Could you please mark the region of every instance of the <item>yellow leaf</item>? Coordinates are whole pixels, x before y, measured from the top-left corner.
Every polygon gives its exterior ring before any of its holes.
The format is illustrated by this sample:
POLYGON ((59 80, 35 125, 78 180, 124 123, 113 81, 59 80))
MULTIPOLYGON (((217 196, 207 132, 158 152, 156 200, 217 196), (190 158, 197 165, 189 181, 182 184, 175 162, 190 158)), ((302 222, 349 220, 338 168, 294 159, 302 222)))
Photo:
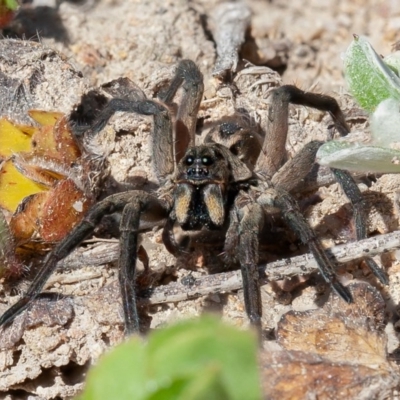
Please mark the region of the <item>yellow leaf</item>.
POLYGON ((29 110, 28 113, 31 118, 38 123, 43 126, 54 126, 58 119, 60 119, 63 115, 62 113, 56 112, 52 112, 37 110, 29 110))
POLYGON ((52 187, 56 182, 60 180, 65 179, 66 176, 59 172, 56 172, 51 169, 55 163, 50 160, 42 159, 39 157, 31 157, 28 153, 28 155, 21 153, 12 157, 12 161, 17 170, 27 178, 41 185, 48 187, 52 187))
POLYGON ((31 150, 31 137, 20 130, 12 124, 6 119, 0 119, 0 157, 4 158, 8 158, 16 152, 27 151, 31 150))
POLYGON ((3 166, 0 172, 0 207, 13 212, 16 210, 20 202, 27 196, 47 190, 45 186, 38 184, 27 178, 16 169, 11 160, 9 160, 3 164, 3 166))
POLYGON ((38 128, 33 126, 27 125, 14 124, 15 127, 25 134, 31 136, 34 134, 37 129, 38 128))

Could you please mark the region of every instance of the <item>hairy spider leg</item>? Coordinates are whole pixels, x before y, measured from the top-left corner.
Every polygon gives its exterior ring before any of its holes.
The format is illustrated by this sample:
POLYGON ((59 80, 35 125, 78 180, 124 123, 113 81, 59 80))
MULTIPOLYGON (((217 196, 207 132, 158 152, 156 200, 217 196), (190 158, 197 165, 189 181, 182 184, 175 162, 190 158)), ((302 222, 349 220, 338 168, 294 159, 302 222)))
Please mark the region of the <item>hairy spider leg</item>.
MULTIPOLYGON (((351 132, 345 120, 345 118, 336 100, 329 96, 302 91, 294 86, 288 86, 290 89, 290 103, 311 107, 328 112, 331 116, 337 130, 341 136, 345 136, 351 132)), ((366 205, 361 193, 356 183, 351 175, 348 171, 331 168, 331 170, 343 191, 353 206, 354 219, 356 228, 356 236, 357 240, 367 238, 366 221, 366 205)), ((386 275, 373 259, 369 257, 365 257, 364 261, 381 283, 388 285, 388 280, 386 275)))
MULTIPOLYGON (((347 171, 331 168, 331 170, 342 189, 352 205, 353 209, 353 216, 356 229, 356 238, 359 240, 367 238, 366 220, 367 218, 365 201, 360 190, 350 173, 347 171)), ((369 257, 365 257, 364 260, 367 265, 373 273, 379 280, 382 284, 387 285, 389 284, 388 278, 383 269, 379 267, 375 260, 369 257)))
MULTIPOLYGON (((286 85, 275 90, 272 95, 272 99, 268 117, 267 131, 260 157, 256 164, 255 171, 262 176, 270 177, 275 188, 283 188, 287 194, 296 186, 296 182, 305 177, 299 167, 299 160, 304 159, 306 170, 308 165, 312 166, 313 162, 309 164, 315 157, 316 151, 322 143, 318 143, 306 152, 302 151, 282 167, 286 153, 285 148, 288 129, 288 112, 290 103, 312 107, 330 114, 336 128, 341 135, 347 135, 350 131, 340 108, 336 100, 329 96, 303 91, 292 85, 286 85), (294 166, 296 174, 291 174, 294 166)), ((315 257, 325 279, 332 284, 334 288, 347 302, 351 301, 351 294, 334 277, 334 282, 330 281, 334 275, 334 267, 330 260, 326 257, 318 240, 312 239, 313 235, 308 232, 301 233, 301 229, 309 230, 301 220, 303 218, 298 212, 283 214, 287 222, 299 235, 302 241, 306 240, 309 244, 310 250, 315 257)), ((348 198, 354 207, 354 216, 356 227, 357 239, 366 238, 365 217, 365 203, 357 186, 350 174, 346 171, 333 170, 334 175, 348 198)), ((388 282, 383 272, 371 258, 366 258, 366 263, 382 283, 388 282)), ((278 204, 288 211, 288 206, 294 199, 289 202, 286 194, 283 201, 277 201, 278 204)))
POLYGON ((119 269, 119 281, 124 312, 125 332, 128 335, 139 332, 140 324, 136 300, 136 263, 138 255, 138 235, 141 218, 143 213, 150 211, 152 216, 157 215, 160 220, 166 218, 168 211, 166 205, 162 203, 155 197, 145 192, 136 192, 123 209, 120 225, 120 253, 118 265, 119 269))
POLYGON ((300 211, 297 202, 289 193, 276 187, 277 195, 274 200, 274 205, 281 209, 283 216, 287 223, 295 232, 302 242, 308 246, 318 265, 321 273, 324 278, 332 287, 347 303, 351 303, 353 300, 350 291, 338 281, 332 261, 328 258, 326 253, 312 229, 300 211))
POLYGON ((349 131, 345 118, 336 100, 329 96, 304 91, 292 85, 285 85, 272 91, 265 138, 261 152, 263 156, 259 157, 255 169, 270 177, 274 175, 283 164, 286 154, 285 147, 288 129, 289 113, 289 103, 311 107, 323 111, 328 112, 331 116, 336 128, 341 135, 346 135, 349 131))
POLYGON ((250 203, 238 211, 239 217, 239 260, 243 282, 244 300, 246 311, 252 325, 254 325, 260 332, 261 328, 262 304, 259 283, 260 278, 258 266, 259 252, 259 234, 263 226, 264 214, 261 206, 256 203, 250 203))
POLYGON ((153 131, 151 137, 152 147, 156 157, 153 157, 153 165, 159 182, 163 183, 169 175, 173 172, 174 164, 172 129, 172 123, 168 111, 165 106, 150 100, 134 101, 127 99, 119 99, 115 98, 110 100, 96 119, 91 127, 86 133, 86 135, 93 135, 101 131, 105 126, 109 120, 115 113, 120 111, 127 112, 132 112, 143 115, 153 116, 153 131))
POLYGON ((307 176, 314 164, 317 151, 324 142, 320 141, 311 141, 303 146, 301 150, 297 153, 280 168, 273 176, 271 180, 274 187, 278 187, 290 193, 298 186, 299 182, 307 176))
POLYGON ((0 318, 0 325, 9 324, 18 315, 28 307, 31 301, 39 295, 45 284, 57 267, 57 263, 68 255, 87 237, 91 234, 104 216, 117 212, 122 212, 120 247, 120 273, 119 277, 122 295, 125 300, 124 305, 124 310, 126 330, 130 333, 138 331, 139 323, 136 308, 136 299, 134 293, 134 278, 131 284, 127 283, 135 274, 138 226, 141 214, 151 207, 153 217, 163 219, 166 215, 166 208, 158 199, 142 191, 131 191, 110 196, 97 204, 88 212, 86 216, 47 256, 39 272, 35 277, 27 291, 20 300, 6 311, 0 318))
POLYGON ((334 290, 347 302, 351 302, 352 298, 351 293, 336 279, 334 264, 327 256, 315 234, 300 211, 298 203, 290 193, 291 190, 297 186, 298 182, 306 177, 314 164, 316 153, 323 142, 317 141, 312 141, 307 144, 291 159, 284 164, 273 177, 271 181, 273 187, 272 191, 273 195, 269 193, 262 194, 258 200, 259 203, 278 208, 281 212, 286 223, 296 234, 304 244, 308 246, 316 260, 322 275, 327 282, 331 284, 334 290))
POLYGON ((92 208, 89 213, 46 257, 40 270, 31 283, 28 289, 21 299, 6 311, 0 318, 0 325, 8 324, 14 320, 16 316, 26 309, 31 301, 35 299, 39 295, 45 284, 56 268, 57 262, 63 259, 75 249, 86 237, 92 233, 95 227, 100 221, 105 214, 114 212, 116 206, 111 202, 103 201, 92 208))
POLYGON ((178 65, 176 69, 175 75, 165 93, 158 97, 167 105, 171 106, 174 98, 179 88, 182 88, 183 94, 175 118, 175 162, 178 163, 185 153, 187 148, 195 145, 195 136, 197 119, 197 115, 203 95, 204 87, 203 80, 203 76, 194 62, 190 60, 182 60, 178 65))

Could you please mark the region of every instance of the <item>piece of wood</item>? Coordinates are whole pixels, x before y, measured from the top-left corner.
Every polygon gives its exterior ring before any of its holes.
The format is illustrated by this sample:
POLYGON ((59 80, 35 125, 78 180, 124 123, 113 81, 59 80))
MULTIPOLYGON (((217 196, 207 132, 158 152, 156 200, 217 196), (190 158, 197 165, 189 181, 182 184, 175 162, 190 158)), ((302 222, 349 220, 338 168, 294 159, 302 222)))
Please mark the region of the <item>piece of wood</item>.
MULTIPOLYGON (((240 271, 231 271, 202 277, 193 280, 190 285, 179 282, 174 282, 164 286, 160 286, 140 293, 139 300, 150 304, 157 304, 187 300, 214 293, 228 292, 237 290, 242 287, 242 280, 240 271)), ((391 233, 385 234, 359 241, 336 246, 326 250, 330 258, 334 260, 338 265, 368 256, 372 257, 400 248, 400 230, 391 233)), ((277 261, 267 264, 260 265, 260 274, 265 273, 268 280, 274 281, 301 275, 309 274, 319 269, 312 254, 303 255, 277 261)), ((86 265, 97 266, 116 261, 118 257, 118 244, 107 243, 107 245, 101 244, 83 252, 79 249, 59 264, 58 268, 75 268, 86 265)))

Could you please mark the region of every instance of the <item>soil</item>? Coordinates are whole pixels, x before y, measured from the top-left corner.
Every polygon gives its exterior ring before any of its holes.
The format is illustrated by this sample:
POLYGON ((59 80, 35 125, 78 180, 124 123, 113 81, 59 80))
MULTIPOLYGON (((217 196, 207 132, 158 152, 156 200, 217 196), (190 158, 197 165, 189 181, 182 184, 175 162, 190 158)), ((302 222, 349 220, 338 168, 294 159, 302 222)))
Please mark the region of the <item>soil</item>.
MULTIPOLYGON (((231 87, 222 85, 212 74, 217 55, 213 35, 216 25, 213 18, 216 2, 209 0, 182 1, 100 0, 53 2, 49 0, 35 0, 23 6, 17 17, 2 34, 33 40, 37 43, 0 41, 0 92, 2 100, 0 114, 21 123, 27 123, 26 110, 34 108, 69 113, 84 92, 120 77, 131 78, 151 99, 167 84, 178 61, 187 58, 196 62, 204 76, 205 92, 199 115, 206 127, 241 108, 246 110, 252 121, 265 122, 268 108, 268 94, 271 89, 284 83, 296 84, 300 88, 329 94, 337 98, 347 115, 359 110, 348 94, 343 76, 341 56, 352 40, 352 34, 366 35, 378 53, 389 54, 395 41, 400 40, 400 2, 345 0, 244 1, 252 12, 250 28, 234 80, 238 91, 234 99, 231 87), (16 86, 23 87, 23 95, 15 95, 16 86), (261 67, 245 73, 253 65, 261 67)), ((124 339, 115 263, 93 267, 89 265, 57 271, 45 289, 62 295, 50 311, 58 317, 49 320, 40 313, 44 306, 32 311, 44 323, 38 324, 19 317, 12 327, 3 332, 0 356, 0 397, 7 399, 36 399, 71 398, 82 390, 85 373, 90 365, 107 349, 124 339)), ((94 149, 100 154, 107 154, 111 172, 104 184, 103 195, 130 188, 154 189, 156 181, 151 165, 152 156, 148 142, 151 126, 150 119, 118 112, 98 137, 94 149)), ((263 328, 266 341, 273 341, 277 323, 288 310, 301 311, 319 307, 315 299, 324 297, 329 289, 316 274, 304 282, 281 285, 285 290, 269 283, 263 286, 263 328)), ((207 311, 215 311, 239 327, 247 326, 241 290, 232 293, 216 294, 192 300, 150 306, 146 311, 151 329, 207 311)), ((351 224, 351 209, 337 184, 318 190, 319 202, 311 202, 305 213, 324 245, 328 247, 354 239, 354 229, 351 224)), ((394 253, 382 260, 389 276, 390 286, 382 287, 363 265, 352 263, 341 275, 344 281, 362 279, 377 287, 387 302, 388 353, 394 353, 399 345, 398 329, 400 294, 400 268, 394 253)), ((371 234, 387 233, 398 228, 396 194, 400 177, 385 174, 370 186, 359 184, 372 206, 368 227, 371 234)), ((160 231, 156 229, 143 236, 142 243, 149 256, 151 269, 162 275, 163 283, 192 275, 196 277, 209 274, 201 254, 194 254, 189 259, 177 260, 166 251, 160 241, 160 231)), ((304 143, 314 139, 325 140, 330 117, 304 107, 291 107, 287 151, 292 156, 304 143)), ((18 299, 14 292, 1 285, 0 314, 18 299)), ((366 118, 349 119, 353 130, 366 130, 366 118)), ((294 240, 285 256, 290 257, 306 250, 294 240)), ((18 289, 23 290, 28 284, 24 281, 18 289)))

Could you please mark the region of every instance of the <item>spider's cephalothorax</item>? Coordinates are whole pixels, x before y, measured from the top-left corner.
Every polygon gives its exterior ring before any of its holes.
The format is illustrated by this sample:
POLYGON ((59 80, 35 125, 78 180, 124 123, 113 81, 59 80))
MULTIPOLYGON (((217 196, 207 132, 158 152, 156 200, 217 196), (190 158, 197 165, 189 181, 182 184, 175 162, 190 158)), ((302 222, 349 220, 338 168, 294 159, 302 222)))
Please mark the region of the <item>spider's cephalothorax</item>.
POLYGON ((205 146, 191 148, 182 159, 178 167, 178 173, 175 182, 176 187, 174 193, 174 208, 176 219, 184 230, 198 230, 204 227, 208 229, 220 228, 223 224, 225 220, 225 212, 227 183, 229 175, 228 167, 225 159, 211 147, 205 146))
MULTIPOLYGON (((217 144, 193 147, 189 149, 178 165, 176 176, 174 179, 175 186, 174 195, 174 204, 173 209, 175 213, 176 220, 184 230, 218 229, 223 226, 226 220, 227 205, 231 194, 233 179, 231 166, 228 158, 217 144)), ((251 177, 251 172, 244 166, 241 167, 248 174, 247 178, 251 177)))
MULTIPOLYGON (((129 191, 112 195, 101 201, 91 209, 83 220, 47 256, 41 269, 22 298, 1 316, 0 325, 10 322, 37 296, 56 267, 57 262, 72 252, 95 228, 105 215, 121 212, 120 239, 119 278, 127 334, 139 331, 139 320, 136 303, 135 276, 139 234, 142 221, 163 224, 163 243, 172 254, 190 249, 205 238, 204 232, 216 231, 224 237, 224 254, 240 263, 243 281, 245 308, 252 324, 260 328, 262 311, 258 269, 259 243, 265 241, 266 215, 279 209, 285 222, 309 248, 318 263, 323 277, 345 301, 352 302, 351 293, 337 279, 332 261, 328 258, 316 236, 303 216, 292 193, 309 173, 314 163, 315 155, 322 142, 313 141, 307 144, 290 161, 284 162, 289 103, 301 104, 329 112, 338 131, 343 135, 349 131, 337 102, 331 97, 302 91, 294 86, 283 86, 274 90, 263 140, 254 130, 235 121, 230 117, 210 131, 204 140, 205 144, 196 146, 195 139, 196 120, 203 92, 203 77, 193 61, 183 60, 179 64, 169 87, 158 101, 148 100, 136 86, 132 85, 129 94, 121 90, 119 97, 110 100, 86 134, 89 138, 100 131, 116 111, 132 112, 153 116, 152 148, 154 169, 161 188, 156 194, 140 190, 129 191), (172 115, 172 102, 179 87, 182 87, 182 96, 176 114, 172 115), (173 230, 178 225, 186 235, 186 239, 178 241, 173 230), (198 235, 191 245, 192 234, 198 235)), ((366 237, 364 203, 360 191, 349 174, 340 170, 332 170, 353 206, 358 240, 366 237)), ((387 277, 371 258, 366 258, 366 262, 381 282, 387 283, 387 277)))

